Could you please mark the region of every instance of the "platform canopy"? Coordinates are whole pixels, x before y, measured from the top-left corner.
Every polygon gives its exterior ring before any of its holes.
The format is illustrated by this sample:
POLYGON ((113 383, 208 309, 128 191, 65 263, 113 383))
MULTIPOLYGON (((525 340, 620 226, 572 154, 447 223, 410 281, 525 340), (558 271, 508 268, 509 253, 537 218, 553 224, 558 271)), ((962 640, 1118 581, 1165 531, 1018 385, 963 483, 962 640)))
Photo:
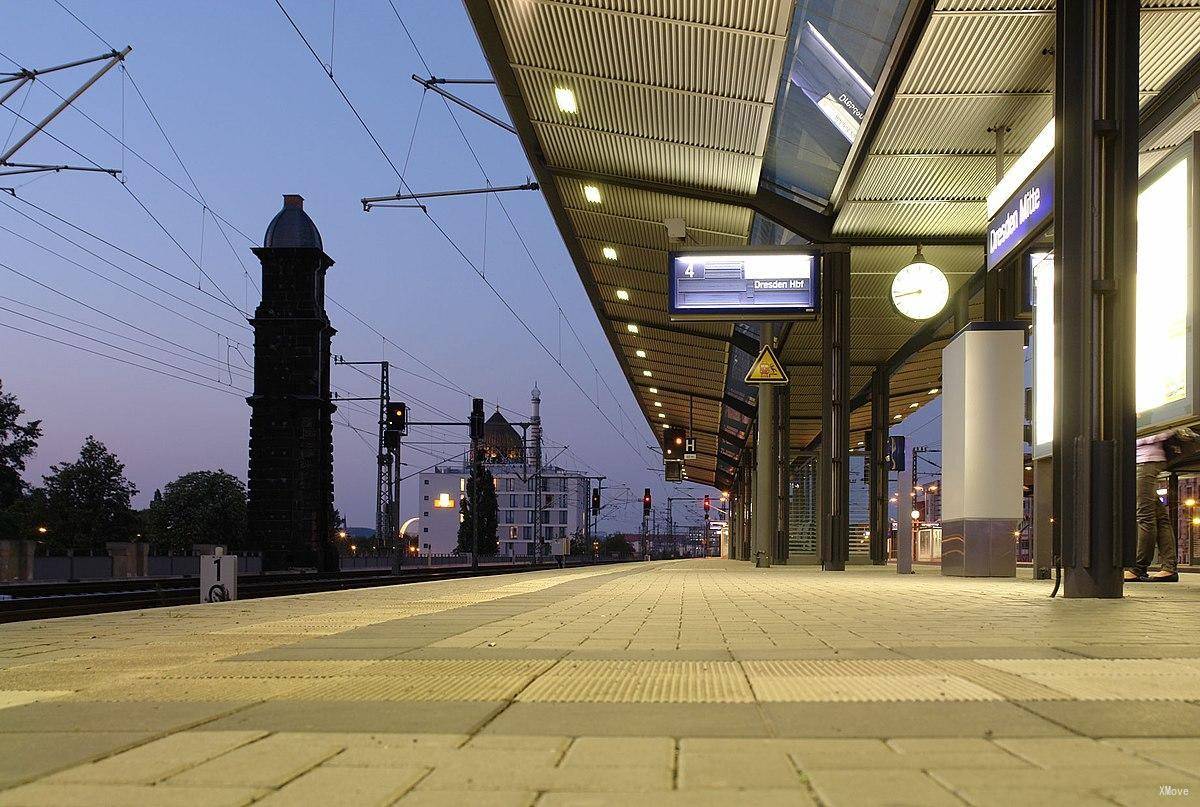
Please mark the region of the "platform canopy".
MULTIPOLYGON (((892 423, 917 412, 940 386, 940 351, 954 326, 948 313, 924 324, 902 317, 890 303, 890 280, 921 246, 926 259, 946 272, 952 293, 964 284, 981 285, 986 195, 997 182, 997 127, 1005 127, 1003 167, 1024 150, 1053 114, 1054 8, 1051 0, 880 0, 871 4, 809 0, 464 0, 512 120, 591 302, 647 420, 657 434, 667 425, 688 427, 697 438, 698 457, 686 465, 689 480, 728 488, 755 412, 754 392, 740 383, 747 357, 757 350, 757 326, 720 323, 672 323, 666 312, 668 238, 665 219, 684 218, 687 246, 841 242, 851 244, 851 379, 859 409, 852 418, 852 444, 869 423, 864 389, 877 366, 890 372, 892 423), (825 87, 844 87, 835 111, 825 87)), ((1143 11, 1141 68, 1144 111, 1173 78, 1193 73, 1200 44, 1200 0, 1148 0, 1143 11)), ((820 328, 816 321, 788 325, 780 353, 791 377, 790 446, 802 450, 818 437, 822 398, 820 328)), ((1177 116, 1162 124, 1156 151, 1192 131, 1177 116)))

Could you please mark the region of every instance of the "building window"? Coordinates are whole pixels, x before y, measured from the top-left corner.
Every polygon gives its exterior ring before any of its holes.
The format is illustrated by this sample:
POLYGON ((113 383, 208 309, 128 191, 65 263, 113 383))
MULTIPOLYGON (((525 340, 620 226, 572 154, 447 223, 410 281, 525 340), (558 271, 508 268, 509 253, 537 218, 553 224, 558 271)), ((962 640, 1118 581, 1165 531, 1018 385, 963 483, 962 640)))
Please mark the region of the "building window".
POLYGON ((423 517, 429 517, 429 515, 430 515, 428 511, 426 511, 423 513, 423 517))
POLYGON ((427 495, 425 495, 424 498, 425 501, 427 501, 429 500, 429 496, 427 495))
POLYGON ((449 493, 442 492, 434 502, 434 507, 438 509, 453 509, 456 503, 452 498, 451 500, 449 493))
POLYGON ((508 501, 509 507, 514 508, 518 506, 518 494, 509 494, 508 501))
POLYGON ((534 506, 534 498, 532 494, 525 494, 524 499, 524 505, 526 508, 530 508, 534 506))
POLYGON ((430 480, 426 479, 422 481, 424 485, 428 486, 430 480))
POLYGON ((428 527, 424 527, 422 531, 424 532, 422 533, 428 533, 428 527))
POLYGON ((532 537, 532 527, 527 525, 522 527, 521 533, 521 537, 527 540, 532 537))

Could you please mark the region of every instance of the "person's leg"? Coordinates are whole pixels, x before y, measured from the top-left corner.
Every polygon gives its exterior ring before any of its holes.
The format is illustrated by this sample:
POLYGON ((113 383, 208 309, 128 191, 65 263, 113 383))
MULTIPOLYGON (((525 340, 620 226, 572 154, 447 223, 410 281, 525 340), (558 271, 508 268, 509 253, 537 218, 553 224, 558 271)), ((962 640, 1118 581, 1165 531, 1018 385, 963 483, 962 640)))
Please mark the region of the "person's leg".
POLYGON ((1157 477, 1164 463, 1160 462, 1138 463, 1136 470, 1136 507, 1137 539, 1135 563, 1131 570, 1139 577, 1145 577, 1153 560, 1158 538, 1159 511, 1163 506, 1157 494, 1157 477))
POLYGON ((1177 571, 1177 543, 1174 526, 1171 521, 1168 509, 1160 504, 1161 511, 1158 523, 1157 538, 1157 545, 1159 560, 1162 570, 1173 573, 1177 571))

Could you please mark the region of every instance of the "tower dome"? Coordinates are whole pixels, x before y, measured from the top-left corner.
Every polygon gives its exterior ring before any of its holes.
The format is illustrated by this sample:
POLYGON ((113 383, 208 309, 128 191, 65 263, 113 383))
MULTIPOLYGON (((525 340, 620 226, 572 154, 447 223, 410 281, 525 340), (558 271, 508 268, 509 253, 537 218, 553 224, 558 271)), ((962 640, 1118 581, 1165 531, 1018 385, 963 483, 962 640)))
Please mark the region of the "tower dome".
POLYGON ((284 194, 284 206, 269 224, 264 237, 264 248, 310 248, 323 249, 321 236, 315 224, 303 209, 303 197, 297 194, 284 194))

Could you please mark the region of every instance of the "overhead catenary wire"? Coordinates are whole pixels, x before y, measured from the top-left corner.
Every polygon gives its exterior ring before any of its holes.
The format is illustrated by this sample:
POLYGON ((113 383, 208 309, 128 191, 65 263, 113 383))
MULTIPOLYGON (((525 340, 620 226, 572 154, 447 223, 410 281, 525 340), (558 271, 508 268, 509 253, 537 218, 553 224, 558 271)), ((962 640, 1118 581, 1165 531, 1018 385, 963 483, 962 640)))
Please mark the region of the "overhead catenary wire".
MULTIPOLYGON (((224 240, 242 267, 244 277, 257 292, 262 291, 246 269, 241 257, 230 240, 226 227, 253 245, 256 241, 222 215, 208 203, 191 172, 134 78, 130 72, 129 80, 144 107, 194 189, 190 191, 139 152, 126 144, 123 137, 119 137, 76 104, 70 107, 114 141, 119 143, 141 162, 178 190, 204 209, 212 216, 224 240)), ((398 365, 394 369, 471 398, 471 393, 391 339, 336 299, 327 294, 326 299, 382 339, 386 343, 441 379, 441 383, 398 365)), ((61 7, 91 32, 96 33, 60 2, 61 7)), ((19 68, 20 63, 1 51, 0 55, 19 68)), ((520 416, 525 414, 501 405, 506 412, 520 416)), ((43 82, 44 86, 58 97, 63 98, 54 88, 43 82)), ((68 148, 61 140, 54 138, 68 148)), ((105 41, 97 35, 101 42, 105 41)))
MULTIPOLYGON (((624 410, 617 396, 599 370, 570 319, 566 317, 561 304, 523 235, 501 197, 496 194, 492 194, 517 238, 530 262, 558 311, 560 320, 559 355, 556 361, 561 367, 561 324, 564 319, 584 355, 613 400, 625 421, 633 425, 633 421, 624 410)), ((489 187, 493 184, 490 177, 450 103, 443 96, 442 101, 459 134, 489 187)), ((433 72, 424 55, 399 11, 392 0, 387 1, 426 72, 432 76, 433 72)), ((593 405, 599 407, 593 400, 593 405)))
MULTIPOLYGON (((477 275, 538 345, 564 373, 595 408, 640 460, 644 459, 639 451, 626 435, 591 398, 570 372, 495 286, 483 274, 462 248, 430 213, 427 206, 422 206, 422 212, 452 248, 477 275)), ((415 194, 400 170, 334 76, 326 74, 330 81, 406 190, 411 194, 415 194)), ((320 58, 303 32, 298 26, 280 0, 275 0, 276 4, 316 61, 321 64, 320 58)))
MULTIPOLYGON (((130 187, 128 182, 117 178, 117 182, 154 223, 214 287, 226 303, 236 310, 241 311, 232 301, 216 281, 204 271, 198 262, 142 200, 130 187)), ((43 129, 40 133, 45 135, 95 167, 104 170, 101 165, 85 154, 66 143, 51 133, 43 129)), ((14 112, 22 120, 33 125, 32 121, 19 114, 14 112)))

